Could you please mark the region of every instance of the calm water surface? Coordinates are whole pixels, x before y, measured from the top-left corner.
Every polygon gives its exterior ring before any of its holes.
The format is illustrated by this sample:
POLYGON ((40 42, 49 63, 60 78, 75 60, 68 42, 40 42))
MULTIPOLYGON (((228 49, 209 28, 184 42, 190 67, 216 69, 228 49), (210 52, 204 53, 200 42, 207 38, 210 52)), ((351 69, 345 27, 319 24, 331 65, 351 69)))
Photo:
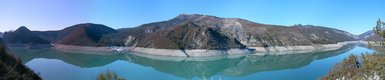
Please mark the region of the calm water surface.
POLYGON ((176 80, 193 79, 224 80, 311 80, 320 78, 322 76, 326 75, 327 71, 336 63, 341 61, 349 55, 354 54, 358 55, 364 52, 373 52, 372 50, 354 45, 350 45, 337 50, 320 52, 315 52, 300 54, 278 55, 273 55, 259 56, 255 55, 237 56, 228 56, 204 58, 161 57, 144 55, 139 55, 132 53, 110 53, 111 55, 101 55, 78 53, 73 53, 63 52, 52 49, 47 49, 29 50, 21 48, 11 48, 14 54, 20 57, 25 64, 36 72, 39 73, 42 78, 46 80, 94 80, 99 73, 107 71, 113 71, 129 80, 176 80))

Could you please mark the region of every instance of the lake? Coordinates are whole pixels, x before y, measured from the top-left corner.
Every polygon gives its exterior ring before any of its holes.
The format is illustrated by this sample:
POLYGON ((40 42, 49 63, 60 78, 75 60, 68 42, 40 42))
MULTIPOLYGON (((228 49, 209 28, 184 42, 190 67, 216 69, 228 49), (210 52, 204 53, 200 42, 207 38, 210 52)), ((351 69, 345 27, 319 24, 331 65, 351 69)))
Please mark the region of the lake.
POLYGON ((76 53, 61 52, 54 49, 36 49, 30 50, 22 48, 9 48, 13 53, 21 58, 23 63, 40 75, 44 80, 95 80, 97 75, 102 72, 111 71, 115 72, 128 80, 180 80, 189 79, 198 80, 202 79, 215 80, 314 80, 326 75, 330 68, 336 63, 340 62, 345 58, 351 54, 359 55, 363 52, 374 52, 367 48, 356 45, 349 45, 337 50, 327 51, 318 51, 300 54, 274 55, 266 55, 262 56, 258 55, 243 55, 214 57, 196 58, 172 57, 167 57, 143 55, 132 53, 122 53, 112 52, 111 55, 103 55, 76 53))

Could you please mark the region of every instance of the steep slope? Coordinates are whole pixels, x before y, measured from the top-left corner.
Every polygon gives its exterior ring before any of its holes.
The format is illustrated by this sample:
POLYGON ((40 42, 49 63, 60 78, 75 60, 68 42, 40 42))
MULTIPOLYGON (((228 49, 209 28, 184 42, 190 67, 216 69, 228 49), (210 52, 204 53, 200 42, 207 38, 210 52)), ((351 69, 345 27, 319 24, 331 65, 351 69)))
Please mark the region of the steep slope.
POLYGON ((8 53, 7 49, 1 38, 0 39, 0 74, 1 72, 0 79, 3 80, 41 80, 41 78, 36 74, 28 68, 22 64, 20 60, 9 54, 8 53))
POLYGON ((119 32, 117 31, 104 25, 99 24, 85 23, 83 24, 79 24, 71 26, 59 31, 57 36, 56 43, 57 44, 71 45, 84 46, 99 46, 103 44, 99 44, 99 42, 103 36, 104 35, 115 33, 119 32))
MULTIPOLYGON (((139 26, 134 28, 120 29, 119 36, 124 39, 127 46, 145 47, 156 48, 163 48, 168 49, 172 47, 165 46, 157 46, 159 47, 152 46, 148 46, 151 45, 147 43, 135 42, 140 40, 138 39, 149 38, 154 42, 162 42, 162 44, 174 44, 174 42, 161 39, 153 39, 155 38, 159 38, 159 36, 155 36, 151 34, 165 34, 169 32, 175 31, 179 31, 177 27, 181 28, 180 25, 187 23, 185 22, 192 23, 199 27, 203 27, 214 30, 219 34, 223 35, 227 38, 236 40, 233 42, 239 42, 244 45, 248 47, 260 47, 283 46, 296 46, 303 45, 326 44, 334 44, 338 42, 349 41, 357 40, 357 37, 347 32, 335 29, 317 26, 307 25, 282 26, 278 25, 274 25, 262 24, 236 18, 222 18, 213 16, 194 14, 190 15, 182 14, 173 19, 166 21, 151 23, 139 26), (158 40, 160 41, 153 41, 158 40)), ((197 43, 191 43, 187 41, 180 41, 177 43, 186 44, 203 44, 196 40, 190 40, 197 43)), ((194 32, 194 29, 187 28, 183 33, 194 32)), ((166 35, 169 37, 175 37, 179 35, 166 35)), ((189 49, 194 49, 197 47, 183 47, 189 49)), ((209 36, 198 36, 202 39, 209 36)), ((178 45, 168 45, 173 47, 174 49, 178 45)), ((151 44, 154 45, 162 45, 160 44, 151 44)), ((216 49, 215 47, 210 49, 216 49)), ((231 46, 234 48, 236 46, 231 46)))
POLYGON ((27 28, 24 26, 21 27, 14 31, 6 32, 5 32, 3 37, 5 42, 5 43, 12 44, 50 44, 50 42, 42 38, 35 34, 27 28))

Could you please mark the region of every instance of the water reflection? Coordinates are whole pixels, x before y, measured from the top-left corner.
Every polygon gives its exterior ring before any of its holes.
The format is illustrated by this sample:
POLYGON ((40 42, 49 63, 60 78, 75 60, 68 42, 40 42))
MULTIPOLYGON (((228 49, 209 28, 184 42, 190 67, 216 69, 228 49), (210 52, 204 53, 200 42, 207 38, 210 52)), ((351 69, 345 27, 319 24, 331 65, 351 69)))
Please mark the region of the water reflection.
POLYGON ((148 67, 151 67, 158 71, 187 79, 191 79, 195 77, 204 78, 208 78, 217 75, 232 76, 237 77, 244 76, 260 72, 267 71, 272 71, 298 68, 309 64, 314 61, 330 57, 335 56, 353 49, 357 45, 349 45, 337 50, 318 52, 314 52, 301 54, 279 55, 272 55, 260 56, 256 55, 236 56, 227 56, 204 58, 193 58, 171 57, 164 57, 144 55, 140 55, 133 53, 108 53, 112 55, 98 55, 92 54, 72 53, 62 52, 52 49, 46 49, 30 50, 22 48, 10 48, 17 56, 21 57, 24 64, 34 59, 39 58, 54 59, 61 60, 69 64, 84 68, 89 68, 105 66, 118 60, 121 60, 137 64, 148 67))

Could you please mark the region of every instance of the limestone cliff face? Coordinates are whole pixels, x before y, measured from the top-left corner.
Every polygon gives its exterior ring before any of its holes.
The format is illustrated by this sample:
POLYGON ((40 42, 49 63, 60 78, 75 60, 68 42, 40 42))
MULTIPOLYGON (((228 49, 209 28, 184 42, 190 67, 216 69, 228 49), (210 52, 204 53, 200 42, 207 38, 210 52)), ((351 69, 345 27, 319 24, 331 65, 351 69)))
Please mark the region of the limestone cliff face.
MULTIPOLYGON (((120 29, 119 34, 120 38, 124 39, 127 46, 143 47, 160 48, 177 48, 176 45, 183 44, 184 48, 190 49, 201 48, 208 48, 206 47, 192 47, 190 46, 203 45, 211 45, 210 42, 199 40, 200 39, 208 39, 214 36, 198 36, 190 37, 194 34, 203 34, 204 32, 208 32, 213 31, 219 34, 224 38, 231 42, 220 43, 230 45, 228 48, 241 48, 241 46, 236 45, 232 45, 232 43, 240 43, 245 46, 250 47, 259 47, 282 46, 294 46, 303 45, 326 44, 333 44, 338 42, 349 41, 357 40, 357 37, 347 32, 335 29, 318 26, 306 25, 302 25, 286 26, 263 24, 257 23, 242 19, 236 18, 222 18, 213 16, 194 14, 190 15, 182 14, 170 20, 166 21, 151 23, 142 25, 138 27, 132 28, 120 29), (169 37, 176 37, 181 40, 175 42, 174 40, 169 40, 168 41, 169 37), (150 44, 150 42, 140 42, 141 40, 155 42, 161 43, 159 44, 150 44), (180 32, 184 36, 177 35, 177 33, 171 33, 173 32, 180 32), (203 27, 207 31, 202 31, 198 32, 195 30, 204 30, 203 27), (166 45, 169 44, 172 44, 168 46, 158 46, 161 45, 166 45), (192 25, 199 28, 192 28, 191 29, 192 25)), ((219 43, 220 41, 216 41, 219 43)))

